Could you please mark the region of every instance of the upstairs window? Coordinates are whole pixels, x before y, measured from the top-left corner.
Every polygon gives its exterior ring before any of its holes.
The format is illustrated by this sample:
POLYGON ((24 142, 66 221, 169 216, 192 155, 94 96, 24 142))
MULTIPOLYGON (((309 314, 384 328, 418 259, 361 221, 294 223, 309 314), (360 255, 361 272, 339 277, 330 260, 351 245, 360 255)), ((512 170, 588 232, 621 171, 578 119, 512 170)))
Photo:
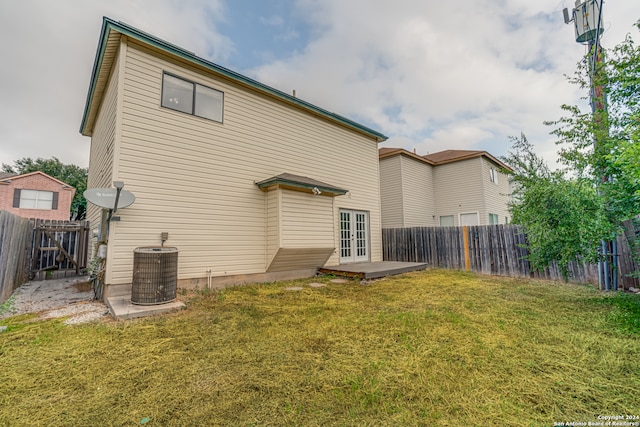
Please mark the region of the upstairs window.
POLYGON ((497 185, 498 183, 498 173, 497 169, 493 168, 490 168, 490 181, 495 184, 497 185))
POLYGON ((58 207, 58 193, 56 192, 36 190, 18 189, 14 189, 14 200, 13 207, 24 209, 56 210, 58 207))
POLYGON ((223 100, 224 96, 223 92, 168 74, 163 73, 162 100, 161 104, 163 107, 204 118, 222 123, 223 113, 223 100))

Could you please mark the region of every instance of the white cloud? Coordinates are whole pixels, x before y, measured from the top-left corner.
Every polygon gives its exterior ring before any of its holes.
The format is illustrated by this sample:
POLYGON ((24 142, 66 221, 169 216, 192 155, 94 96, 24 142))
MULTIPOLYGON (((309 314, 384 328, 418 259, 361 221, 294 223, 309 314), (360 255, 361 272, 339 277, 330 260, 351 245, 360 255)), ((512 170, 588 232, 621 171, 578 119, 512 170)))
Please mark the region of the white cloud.
MULTIPOLYGON (((564 24, 560 6, 556 0, 530 1, 464 1, 430 2, 407 0, 395 2, 325 0, 321 2, 299 1, 297 7, 309 9, 310 24, 316 27, 317 37, 296 56, 256 67, 253 71, 259 79, 287 91, 295 88, 300 97, 349 117, 365 121, 392 137, 384 146, 392 146, 403 140, 405 148, 432 152, 447 148, 496 150, 496 155, 504 154, 509 146, 508 135, 519 135, 522 130, 545 153, 554 153, 553 139, 543 121, 560 118, 560 104, 578 102, 579 90, 567 83, 564 74, 571 74, 584 49, 573 41, 573 28, 564 24)), ((616 20, 635 8, 614 4, 607 16, 616 20)), ((614 44, 623 39, 618 34, 611 34, 614 44)), ((627 24, 625 32, 632 30, 627 24)))
MULTIPOLYGON (((283 22, 281 10, 270 13, 261 7, 262 22, 274 32, 274 45, 255 57, 265 61, 245 73, 290 94, 294 88, 300 98, 368 125, 390 136, 387 144, 430 153, 445 148, 487 150, 498 156, 508 149, 508 135, 519 135, 522 130, 550 161, 556 151, 548 129, 541 122, 561 117, 560 104, 578 102, 581 92, 567 83, 562 74, 571 74, 585 49, 574 42, 573 28, 563 23, 561 8, 573 6, 573 0, 513 0, 443 1, 405 0, 391 1, 353 0, 290 0, 294 12, 283 22), (295 50, 279 53, 276 44, 283 39, 311 40, 305 45, 295 45, 295 50), (289 22, 296 18, 307 22, 289 22)), ((5 102, 0 103, 0 162, 9 163, 21 157, 59 157, 62 161, 87 166, 90 140, 78 133, 103 15, 119 20, 223 65, 235 56, 242 54, 222 28, 234 28, 241 23, 229 21, 232 8, 247 7, 243 2, 216 0, 97 0, 75 1, 23 0, 0 2, 0 58, 0 93, 5 102)), ((604 3, 605 33, 603 42, 607 47, 619 43, 629 31, 638 36, 631 24, 640 16, 640 5, 634 1, 604 3)), ((245 40, 251 40, 252 28, 245 28, 245 40)))
POLYGON ((0 44, 0 56, 4 64, 0 69, 0 92, 5 102, 0 103, 0 163, 9 163, 23 157, 58 157, 62 162, 88 166, 90 139, 78 134, 103 16, 124 22, 214 60, 224 61, 234 51, 233 43, 215 30, 214 22, 224 17, 221 1, 202 0, 186 2, 170 1, 159 2, 150 0, 70 1, 25 0, 0 2, 0 35, 4 42, 0 44))

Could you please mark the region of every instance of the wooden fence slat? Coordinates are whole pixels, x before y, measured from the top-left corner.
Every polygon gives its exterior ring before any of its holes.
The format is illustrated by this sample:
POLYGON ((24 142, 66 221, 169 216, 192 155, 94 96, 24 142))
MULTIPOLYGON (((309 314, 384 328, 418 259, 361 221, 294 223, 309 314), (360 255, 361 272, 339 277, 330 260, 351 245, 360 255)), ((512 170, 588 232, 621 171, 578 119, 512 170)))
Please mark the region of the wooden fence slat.
POLYGON ((28 280, 27 264, 28 260, 28 253, 31 231, 31 225, 29 220, 17 216, 5 211, 0 211, 0 303, 4 302, 18 286, 28 280))
MULTIPOLYGON (((532 271, 527 257, 526 236, 519 226, 510 224, 502 225, 476 226, 467 227, 468 240, 465 245, 463 227, 424 227, 383 229, 383 256, 386 261, 424 262, 431 268, 465 269, 465 247, 468 251, 471 271, 487 274, 493 274, 514 277, 531 277, 558 280, 563 280, 558 266, 555 262, 542 271, 532 271)), ((624 223, 624 235, 617 238, 620 279, 619 288, 640 287, 640 267, 634 261, 633 253, 640 250, 640 218, 624 223)), ((571 281, 598 284, 598 265, 575 262, 571 262, 568 267, 571 281)))
POLYGON ((5 211, 0 210, 0 304, 5 301, 17 287, 31 278, 35 277, 34 273, 54 265, 66 277, 68 271, 78 275, 87 264, 87 255, 89 232, 89 221, 72 222, 68 221, 48 221, 36 219, 26 219, 5 211), (47 231, 43 232, 43 226, 47 231))

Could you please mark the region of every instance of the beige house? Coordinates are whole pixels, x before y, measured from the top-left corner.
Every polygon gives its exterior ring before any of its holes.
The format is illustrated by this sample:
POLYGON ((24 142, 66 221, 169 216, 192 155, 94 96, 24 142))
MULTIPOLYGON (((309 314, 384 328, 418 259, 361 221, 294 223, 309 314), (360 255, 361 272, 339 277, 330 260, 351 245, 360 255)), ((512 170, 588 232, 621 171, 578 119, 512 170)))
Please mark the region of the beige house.
POLYGON ((508 203, 510 199, 510 193, 508 176, 501 172, 509 167, 485 151, 457 150, 448 150, 424 156, 420 156, 403 149, 395 148, 381 148, 379 152, 380 166, 382 221, 383 228, 504 224, 509 222, 508 203))
POLYGON ((131 289, 134 248, 161 244, 161 233, 167 233, 166 246, 179 248, 178 286, 204 287, 314 275, 318 267, 365 261, 382 261, 381 226, 377 144, 387 138, 378 132, 210 62, 176 46, 127 25, 104 18, 80 132, 91 139, 88 188, 109 188, 113 181, 122 181, 137 199, 130 207, 116 211, 120 220, 105 224, 106 212, 94 205, 89 206, 87 215, 98 239, 107 242, 105 284, 105 297, 126 294, 131 289))

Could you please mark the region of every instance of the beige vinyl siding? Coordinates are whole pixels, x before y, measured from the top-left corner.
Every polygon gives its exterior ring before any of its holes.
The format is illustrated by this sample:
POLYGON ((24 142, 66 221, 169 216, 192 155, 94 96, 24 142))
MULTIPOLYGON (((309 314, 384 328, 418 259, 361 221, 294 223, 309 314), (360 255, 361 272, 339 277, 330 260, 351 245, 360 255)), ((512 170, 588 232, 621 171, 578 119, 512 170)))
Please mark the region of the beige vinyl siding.
POLYGON ((298 269, 313 269, 324 265, 328 258, 334 251, 333 197, 319 196, 308 193, 275 188, 268 192, 267 234, 267 256, 268 260, 267 271, 271 272, 298 269))
POLYGON ((381 202, 382 224, 382 228, 399 228, 404 227, 403 202, 403 190, 402 161, 401 156, 394 156, 392 157, 384 158, 380 160, 380 196, 381 202))
POLYGON ((483 181, 484 185, 485 204, 481 218, 481 224, 489 224, 489 213, 498 214, 499 224, 505 224, 505 217, 511 218, 508 210, 509 192, 509 176, 499 172, 500 168, 492 162, 485 158, 482 158, 483 181), (498 181, 497 185, 490 181, 490 169, 493 168, 498 172, 498 181))
MULTIPOLYGON (((265 219, 265 195, 253 183, 284 172, 306 176, 350 190, 349 195, 336 197, 334 215, 336 225, 338 207, 370 211, 372 261, 381 260, 381 245, 377 145, 374 140, 228 81, 201 73, 194 68, 165 57, 156 57, 160 53, 130 42, 127 50, 124 83, 122 130, 118 176, 137 197, 133 206, 119 212, 123 220, 113 224, 113 285, 130 283, 134 247, 158 244, 161 231, 170 233, 166 245, 179 248, 179 279, 204 277, 210 267, 214 276, 259 273, 265 271, 268 243, 275 227, 265 219), (219 123, 160 107, 161 81, 163 70, 224 92, 224 123, 219 123)), ((337 253, 328 262, 338 263, 337 253)), ((337 241, 339 230, 334 229, 334 240, 337 241)))
POLYGON ((335 248, 334 222, 332 197, 324 196, 318 196, 308 193, 294 191, 282 190, 282 239, 281 246, 287 248, 335 248))
POLYGON ((402 164, 402 198, 404 205, 404 227, 410 227, 433 226, 437 224, 434 218, 435 212, 434 200, 433 175, 432 166, 418 160, 405 156, 395 156, 401 158, 402 164))
POLYGON ((459 215, 463 213, 479 212, 481 221, 484 208, 484 192, 483 181, 484 177, 481 158, 477 157, 471 159, 440 165, 434 168, 434 189, 436 200, 436 220, 441 216, 454 215, 455 225, 459 225, 459 215))
POLYGON ((267 191, 265 195, 266 210, 265 214, 266 226, 266 258, 265 269, 268 267, 281 245, 281 240, 280 227, 281 217, 280 213, 281 207, 281 191, 267 191))
MULTIPOLYGON (((106 89, 103 102, 98 112, 91 140, 88 181, 87 188, 112 188, 113 166, 113 152, 116 134, 118 79, 119 77, 118 64, 117 60, 113 67, 106 89)), ((102 208, 88 202, 86 219, 90 221, 91 229, 99 229, 101 222, 102 208)), ((94 237, 92 243, 97 242, 94 237)))

